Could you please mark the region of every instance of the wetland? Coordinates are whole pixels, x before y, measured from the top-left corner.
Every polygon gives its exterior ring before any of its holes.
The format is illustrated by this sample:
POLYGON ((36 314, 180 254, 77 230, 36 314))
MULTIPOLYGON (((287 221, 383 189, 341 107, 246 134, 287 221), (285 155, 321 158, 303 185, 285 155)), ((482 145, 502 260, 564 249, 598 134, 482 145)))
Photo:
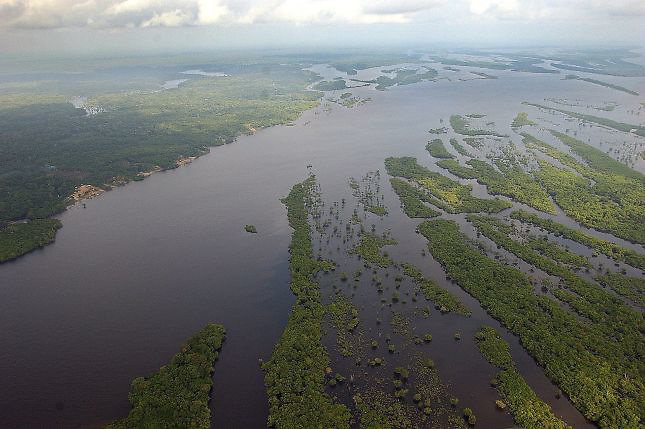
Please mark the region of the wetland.
MULTIPOLYGON (((79 121, 125 120, 117 106, 139 114, 155 113, 137 130, 148 137, 136 147, 116 144, 118 155, 103 163, 105 143, 126 134, 126 129, 91 141, 93 158, 76 157, 77 169, 61 168, 65 155, 54 152, 56 175, 38 160, 20 176, 48 186, 41 194, 28 193, 31 185, 3 175, 19 205, 6 205, 0 237, 5 263, 0 265, 0 355, 0 426, 16 428, 91 428, 154 424, 170 402, 174 404, 176 424, 199 427, 452 428, 482 427, 637 428, 642 424, 644 220, 643 106, 634 94, 603 85, 590 94, 589 79, 562 79, 561 67, 587 77, 592 67, 573 66, 549 56, 552 66, 520 57, 504 63, 434 55, 390 55, 304 62, 264 73, 260 64, 239 75, 239 67, 183 63, 150 82, 146 94, 116 94, 89 97, 106 110, 89 117, 67 105, 66 124, 89 135, 109 125, 79 121), (115 186, 75 203, 66 199, 80 183, 115 186), (465 69, 494 78, 459 80, 451 77, 465 69), (178 77, 189 78, 175 88, 152 92, 178 77), (250 81, 244 97, 235 96, 234 86, 250 81), (598 114, 593 107, 611 102, 615 109, 598 114), (185 131, 188 136, 176 144, 168 142, 185 131), (178 158, 194 161, 176 169, 178 158), (199 93, 206 102, 187 103, 199 93), (171 109, 180 109, 179 119, 170 116, 171 109), (569 100, 565 108, 552 100, 569 100)), ((611 84, 645 93, 645 77, 611 76, 611 84)), ((15 104, 11 113, 27 120, 35 113, 6 91, 15 104)), ((63 131, 54 133, 59 146, 74 146, 73 138, 63 131)), ((622 74, 636 74, 639 67, 630 67, 622 74)))

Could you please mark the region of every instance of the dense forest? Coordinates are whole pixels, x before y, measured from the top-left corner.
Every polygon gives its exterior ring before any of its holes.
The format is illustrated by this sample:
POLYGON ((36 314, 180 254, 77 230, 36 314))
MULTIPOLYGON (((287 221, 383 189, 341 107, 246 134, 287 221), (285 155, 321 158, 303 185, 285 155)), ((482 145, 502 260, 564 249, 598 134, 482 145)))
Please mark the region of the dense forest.
POLYGON ((226 335, 224 327, 220 325, 208 324, 201 330, 190 337, 181 347, 181 351, 174 355, 170 363, 148 377, 139 377, 133 380, 131 391, 128 398, 133 408, 127 416, 108 425, 104 429, 157 428, 183 428, 206 429, 211 428, 211 411, 209 407, 210 395, 213 383, 212 377, 215 364, 226 335))
MULTIPOLYGON (((151 171, 176 168, 179 160, 207 153, 209 147, 230 143, 239 135, 252 133, 261 128, 293 121, 303 111, 317 104, 321 93, 304 89, 316 77, 298 67, 264 63, 233 68, 234 74, 219 76, 196 76, 173 89, 159 90, 136 90, 111 87, 105 88, 100 80, 93 86, 85 81, 86 90, 91 94, 85 106, 101 107, 93 115, 69 102, 66 86, 58 93, 41 88, 28 93, 0 92, 0 227, 6 222, 25 219, 29 220, 46 218, 63 210, 72 200, 70 196, 80 184, 88 184, 106 190, 133 180, 141 180, 151 171)), ((30 241, 36 246, 50 240, 35 225, 31 228, 22 227, 21 235, 36 234, 30 241)), ((2 252, 8 255, 25 252, 15 250, 16 245, 23 247, 29 242, 24 240, 7 248, 0 242, 2 252)))

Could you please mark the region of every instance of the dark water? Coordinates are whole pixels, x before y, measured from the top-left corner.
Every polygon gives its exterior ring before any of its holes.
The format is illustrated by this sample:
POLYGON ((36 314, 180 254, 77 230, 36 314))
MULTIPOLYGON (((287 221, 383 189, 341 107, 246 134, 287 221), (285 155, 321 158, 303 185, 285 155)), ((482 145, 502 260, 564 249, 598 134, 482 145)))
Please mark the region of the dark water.
MULTIPOLYGON (((424 149, 428 129, 440 126, 453 113, 486 113, 505 131, 525 100, 540 102, 545 97, 607 98, 601 90, 589 95, 579 82, 561 81, 559 77, 516 73, 496 80, 448 81, 425 83, 379 92, 364 87, 353 92, 373 101, 349 110, 333 104, 328 112, 322 107, 306 112, 293 126, 272 127, 214 150, 188 167, 158 174, 86 202, 88 208, 73 207, 61 216, 64 225, 54 244, 0 268, 0 428, 64 428, 97 427, 128 413, 128 385, 134 377, 151 373, 167 362, 183 341, 207 322, 223 323, 229 334, 216 369, 212 406, 217 428, 265 428, 267 405, 258 358, 267 359, 287 320, 293 298, 288 286, 287 252, 290 235, 285 209, 279 201, 294 183, 307 177, 306 164, 312 164, 326 195, 335 196, 347 191, 347 178, 382 168, 385 156, 412 154, 428 165, 432 163, 424 149), (259 234, 244 233, 244 224, 255 224, 259 234)), ((474 314, 467 322, 447 316, 432 319, 447 338, 435 337, 446 349, 435 358, 439 371, 455 393, 474 401, 481 395, 491 395, 487 382, 495 372, 477 353, 470 338, 482 322, 498 326, 459 288, 446 282, 439 265, 418 254, 425 244, 414 232, 415 223, 401 214, 389 186, 384 186, 391 215, 386 221, 400 243, 393 255, 407 257, 464 299, 474 314), (458 350, 449 337, 456 326, 470 342, 458 350)), ((576 428, 588 426, 566 399, 554 400, 555 389, 512 336, 506 335, 519 368, 536 392, 576 428)), ((483 404, 474 407, 480 426, 509 427, 510 419, 483 404)), ((629 96, 609 91, 612 100, 636 104, 629 96)))

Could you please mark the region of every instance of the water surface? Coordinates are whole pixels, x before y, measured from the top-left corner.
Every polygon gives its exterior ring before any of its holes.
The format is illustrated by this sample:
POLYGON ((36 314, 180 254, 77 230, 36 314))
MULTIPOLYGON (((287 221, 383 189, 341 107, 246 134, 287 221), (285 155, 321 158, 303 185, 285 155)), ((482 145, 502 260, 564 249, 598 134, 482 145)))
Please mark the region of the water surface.
MULTIPOLYGON (((384 157, 410 155, 429 167, 432 162, 424 148, 429 129, 447 125, 449 114, 485 113, 502 129, 507 129, 515 114, 525 109, 521 101, 539 102, 548 97, 581 98, 595 103, 610 98, 625 106, 638 105, 635 97, 598 87, 590 94, 585 83, 526 73, 495 72, 500 79, 459 81, 444 79, 377 92, 370 87, 352 89, 352 93, 373 100, 350 110, 331 102, 303 114, 294 126, 277 126, 238 139, 235 143, 216 148, 187 167, 152 175, 144 181, 133 183, 76 206, 61 215, 64 226, 55 243, 0 268, 0 428, 65 428, 98 427, 129 412, 127 396, 131 379, 154 371, 169 361, 184 340, 208 322, 223 323, 229 333, 215 370, 212 406, 216 427, 265 428, 268 406, 258 359, 267 359, 286 322, 293 300, 288 284, 288 246, 291 233, 280 198, 307 175, 307 165, 311 163, 325 193, 331 197, 347 192, 347 178, 383 168, 384 157), (255 224, 259 234, 246 234, 244 224, 255 224)), ((456 325, 470 338, 481 322, 495 324, 460 288, 447 282, 439 264, 419 255, 424 241, 414 233, 415 223, 398 211, 398 201, 384 181, 391 216, 385 221, 400 243, 392 256, 410 258, 429 275, 462 297, 475 314, 464 323, 451 316, 438 318, 436 329, 450 333, 456 325)), ((473 400, 491 390, 485 382, 493 372, 470 345, 456 358, 453 342, 438 335, 437 342, 446 346, 446 353, 435 359, 440 373, 457 393, 473 400)), ((576 428, 588 426, 566 399, 554 400, 556 390, 512 336, 505 334, 520 369, 537 393, 576 428)), ((508 415, 500 416, 483 404, 474 410, 482 427, 508 427, 508 415)), ((369 70, 358 74, 359 79, 375 73, 369 70)))

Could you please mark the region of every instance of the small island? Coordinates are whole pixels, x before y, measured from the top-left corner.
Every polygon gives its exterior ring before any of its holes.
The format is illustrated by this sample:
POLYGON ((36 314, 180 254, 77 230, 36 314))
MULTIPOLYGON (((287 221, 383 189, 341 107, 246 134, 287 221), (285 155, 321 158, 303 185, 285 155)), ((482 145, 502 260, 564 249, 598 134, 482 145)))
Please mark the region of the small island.
POLYGON ((244 228, 246 232, 251 233, 257 233, 257 230, 255 226, 250 224, 246 224, 244 228))

